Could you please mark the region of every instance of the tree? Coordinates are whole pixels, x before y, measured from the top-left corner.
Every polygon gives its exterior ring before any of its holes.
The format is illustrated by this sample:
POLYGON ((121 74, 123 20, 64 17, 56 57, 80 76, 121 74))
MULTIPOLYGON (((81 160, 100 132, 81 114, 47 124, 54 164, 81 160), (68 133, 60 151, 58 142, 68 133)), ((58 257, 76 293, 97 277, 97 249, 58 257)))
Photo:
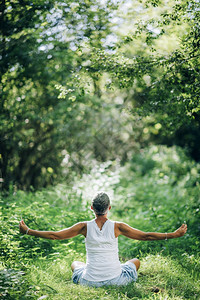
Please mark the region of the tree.
MULTIPOLYGON (((92 47, 103 47, 104 41, 110 30, 111 7, 115 8, 113 4, 84 0, 78 3, 71 1, 50 1, 38 0, 33 2, 29 0, 16 0, 8 1, 4 0, 1 4, 1 27, 0 74, 2 94, 0 132, 1 144, 0 155, 1 161, 2 179, 6 188, 12 183, 22 188, 39 187, 53 182, 61 173, 61 163, 66 152, 71 153, 80 148, 80 144, 85 143, 88 137, 84 132, 90 124, 89 120, 92 116, 94 110, 98 109, 100 103, 97 96, 84 95, 85 87, 78 86, 78 75, 83 65, 87 65, 92 47), (58 99, 59 91, 54 87, 58 85, 66 85, 68 89, 62 92, 66 95, 66 100, 58 99), (84 51, 80 52, 80 47, 87 44, 84 51)), ((99 95, 98 78, 92 76, 94 95, 99 95)))
MULTIPOLYGON (((199 4, 195 1, 183 1, 177 3, 171 2, 169 7, 165 8, 162 1, 146 1, 140 5, 140 9, 143 19, 137 21, 133 27, 133 32, 128 35, 124 35, 118 48, 114 53, 110 54, 103 51, 94 53, 92 68, 95 73, 97 69, 105 72, 109 72, 113 85, 121 87, 126 92, 129 105, 129 112, 134 114, 136 110, 142 116, 154 115, 155 121, 161 124, 163 134, 168 137, 169 144, 177 143, 184 146, 179 137, 181 133, 186 132, 185 143, 190 149, 190 153, 194 153, 193 148, 194 141, 199 139, 199 134, 196 134, 199 130, 200 124, 200 93, 199 84, 200 76, 199 61, 200 57, 199 48, 200 41, 199 28, 199 4), (170 52, 162 51, 160 44, 166 42, 172 32, 176 36, 174 48, 170 52), (146 14, 144 19, 145 10, 150 6, 156 9, 156 13, 151 17, 146 14), (195 134, 195 136, 187 138, 190 128, 195 134), (130 48, 135 49, 139 40, 140 48, 134 52, 129 50, 130 48)), ((200 156, 200 152, 196 152, 193 156, 198 160, 200 156)))

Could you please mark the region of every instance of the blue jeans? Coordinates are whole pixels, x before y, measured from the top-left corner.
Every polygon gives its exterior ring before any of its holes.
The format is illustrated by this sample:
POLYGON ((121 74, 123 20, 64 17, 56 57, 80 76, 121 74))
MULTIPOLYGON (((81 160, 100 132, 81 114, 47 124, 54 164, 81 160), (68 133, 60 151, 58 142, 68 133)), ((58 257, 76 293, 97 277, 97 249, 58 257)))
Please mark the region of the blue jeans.
POLYGON ((111 285, 115 285, 119 286, 122 285, 126 285, 137 280, 137 273, 135 264, 130 262, 128 262, 124 264, 121 264, 121 267, 122 271, 120 275, 110 280, 101 281, 95 282, 97 281, 89 281, 82 278, 83 270, 84 272, 85 267, 76 268, 73 273, 72 279, 75 284, 77 284, 94 287, 98 287, 111 285))

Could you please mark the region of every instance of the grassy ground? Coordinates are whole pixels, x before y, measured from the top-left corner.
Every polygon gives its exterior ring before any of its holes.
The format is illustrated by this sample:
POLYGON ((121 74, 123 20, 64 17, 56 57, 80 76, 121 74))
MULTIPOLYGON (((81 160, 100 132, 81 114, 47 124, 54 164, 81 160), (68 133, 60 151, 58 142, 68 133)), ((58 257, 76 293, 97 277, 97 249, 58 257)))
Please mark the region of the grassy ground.
POLYGON ((3 194, 1 199, 2 209, 0 213, 0 251, 1 255, 0 274, 0 299, 36 299, 40 300, 45 299, 65 300, 76 299, 186 299, 200 299, 200 268, 199 249, 200 245, 199 236, 199 196, 200 188, 198 183, 200 168, 175 149, 159 149, 151 149, 137 157, 123 168, 117 165, 110 164, 102 165, 92 173, 76 179, 72 186, 62 185, 34 193, 11 190, 7 195, 3 194), (64 241, 53 241, 38 239, 33 237, 20 235, 18 231, 18 223, 22 215, 29 226, 34 229, 47 230, 58 230, 69 226, 79 221, 92 219, 93 215, 88 209, 91 197, 89 187, 99 190, 106 186, 106 190, 111 195, 113 208, 109 217, 113 220, 121 220, 141 230, 165 232, 175 230, 185 219, 188 224, 188 233, 180 239, 165 241, 141 242, 119 237, 119 250, 121 262, 137 256, 141 261, 141 267, 138 273, 138 279, 136 283, 123 287, 88 288, 73 284, 71 280, 72 273, 70 267, 73 260, 85 261, 85 250, 84 239, 80 237, 64 241))
MULTIPOLYGON (((192 275, 185 267, 180 265, 178 261, 169 257, 164 257, 160 254, 148 256, 142 259, 139 274, 138 281, 125 287, 114 287, 94 288, 82 287, 78 285, 74 285, 71 280, 70 262, 79 255, 74 254, 64 259, 52 261, 39 262, 38 260, 32 263, 28 268, 26 279, 29 286, 24 296, 20 293, 19 299, 26 299, 30 298, 41 299, 56 299, 54 300, 73 299, 199 299, 199 289, 198 282, 192 275)), ((13 295, 13 299, 17 299, 17 294, 13 295)))

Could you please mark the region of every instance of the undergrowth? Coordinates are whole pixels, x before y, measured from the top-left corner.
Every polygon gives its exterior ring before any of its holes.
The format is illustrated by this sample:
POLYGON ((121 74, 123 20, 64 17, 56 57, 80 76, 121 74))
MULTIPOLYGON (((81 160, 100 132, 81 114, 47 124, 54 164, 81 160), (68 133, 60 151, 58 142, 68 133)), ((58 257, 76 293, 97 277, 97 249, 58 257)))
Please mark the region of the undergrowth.
POLYGON ((178 148, 153 147, 133 156, 132 160, 122 167, 118 162, 108 162, 95 167, 90 174, 85 174, 81 179, 76 177, 72 185, 63 183, 53 188, 30 192, 16 191, 12 186, 7 194, 1 193, 0 232, 0 254, 1 258, 0 271, 0 298, 5 299, 128 299, 200 299, 199 281, 200 267, 199 255, 200 239, 199 197, 200 187, 199 183, 200 173, 200 166, 191 160, 178 148), (141 267, 139 271, 138 281, 125 287, 108 287, 96 289, 78 286, 72 283, 70 266, 73 260, 85 261, 85 249, 84 238, 79 236, 69 240, 59 241, 52 241, 19 234, 18 225, 21 216, 30 228, 41 230, 58 230, 83 220, 89 220, 94 217, 89 209, 92 191, 105 190, 111 196, 112 208, 109 217, 114 220, 121 220, 140 230, 166 232, 173 231, 185 221, 188 225, 188 232, 183 238, 164 241, 137 241, 119 237, 119 252, 121 261, 136 257, 141 258, 141 267))

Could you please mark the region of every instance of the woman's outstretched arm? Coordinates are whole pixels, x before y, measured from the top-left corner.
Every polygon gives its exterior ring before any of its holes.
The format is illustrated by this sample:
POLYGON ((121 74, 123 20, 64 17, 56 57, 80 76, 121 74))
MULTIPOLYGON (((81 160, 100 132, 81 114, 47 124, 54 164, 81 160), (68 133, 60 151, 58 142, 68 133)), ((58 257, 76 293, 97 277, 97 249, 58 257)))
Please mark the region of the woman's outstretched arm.
POLYGON ((64 239, 68 239, 76 236, 80 234, 83 234, 85 237, 86 235, 86 231, 87 227, 86 226, 86 222, 81 222, 74 225, 68 228, 64 229, 60 231, 43 231, 33 230, 29 228, 28 227, 24 222, 22 219, 19 224, 20 232, 24 234, 32 235, 33 236, 42 238, 55 240, 56 239, 60 240, 64 239))
POLYGON ((120 222, 116 222, 115 231, 115 236, 123 235, 129 238, 139 240, 160 240, 177 238, 182 236, 186 233, 187 229, 187 225, 185 224, 181 225, 176 231, 168 233, 148 232, 144 232, 134 228, 124 223, 120 222))

